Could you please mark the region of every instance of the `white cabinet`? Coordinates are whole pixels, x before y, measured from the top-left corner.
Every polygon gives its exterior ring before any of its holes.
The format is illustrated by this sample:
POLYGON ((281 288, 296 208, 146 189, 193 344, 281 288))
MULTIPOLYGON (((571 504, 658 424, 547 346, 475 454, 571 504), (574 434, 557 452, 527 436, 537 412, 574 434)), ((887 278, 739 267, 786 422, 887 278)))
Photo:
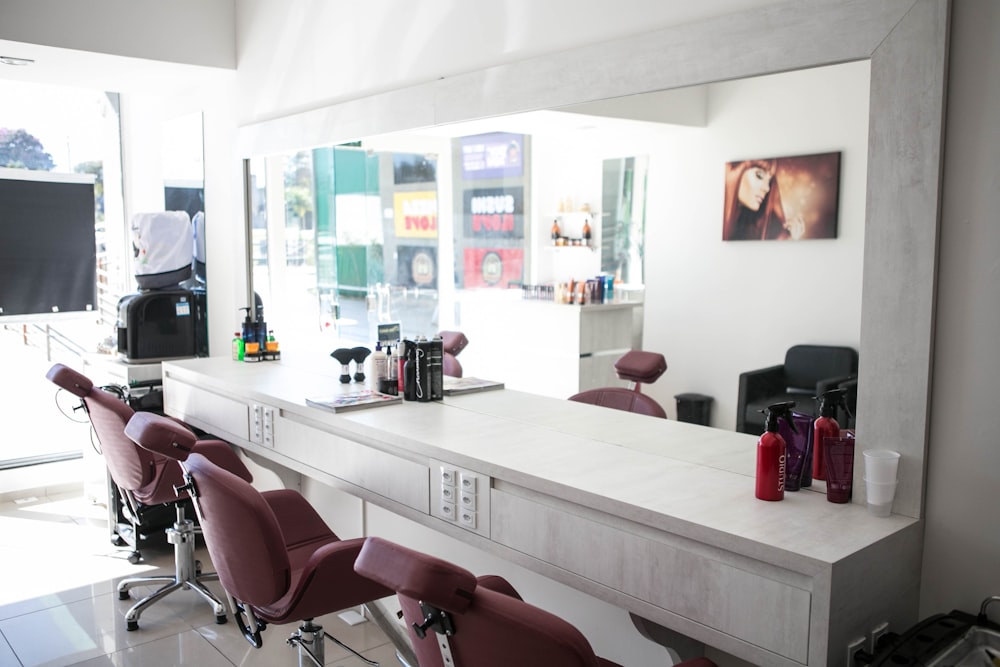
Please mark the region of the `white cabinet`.
POLYGON ((460 358, 466 375, 501 381, 509 388, 565 399, 582 390, 604 386, 625 386, 614 371, 614 362, 630 349, 641 347, 641 320, 636 316, 640 303, 609 304, 584 306, 525 300, 486 292, 469 293, 461 301, 460 328, 470 341, 460 358))

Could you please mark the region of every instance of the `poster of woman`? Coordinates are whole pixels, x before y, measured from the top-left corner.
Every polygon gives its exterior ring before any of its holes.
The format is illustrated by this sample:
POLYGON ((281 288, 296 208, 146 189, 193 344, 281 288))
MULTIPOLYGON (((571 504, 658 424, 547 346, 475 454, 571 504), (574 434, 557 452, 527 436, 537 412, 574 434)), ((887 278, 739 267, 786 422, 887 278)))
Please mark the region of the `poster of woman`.
POLYGON ((726 164, 723 240, 796 240, 837 238, 839 187, 841 152, 820 154, 735 161, 726 164))

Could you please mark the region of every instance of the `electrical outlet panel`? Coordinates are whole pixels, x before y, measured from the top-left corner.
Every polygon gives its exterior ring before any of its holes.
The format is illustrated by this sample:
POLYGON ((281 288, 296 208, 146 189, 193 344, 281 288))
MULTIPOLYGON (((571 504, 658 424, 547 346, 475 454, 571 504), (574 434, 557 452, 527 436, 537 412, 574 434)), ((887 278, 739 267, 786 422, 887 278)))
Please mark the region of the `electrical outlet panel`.
POLYGON ((249 433, 251 442, 269 447, 274 447, 274 429, 275 409, 269 406, 258 404, 252 404, 250 407, 250 431, 249 433))
POLYGON ((846 662, 845 661, 846 667, 855 667, 855 655, 857 652, 865 649, 866 639, 865 637, 858 637, 848 643, 847 647, 846 662))
POLYGON ((431 515, 452 523, 467 530, 489 538, 489 505, 491 482, 489 477, 473 471, 465 470, 444 462, 431 461, 431 515))

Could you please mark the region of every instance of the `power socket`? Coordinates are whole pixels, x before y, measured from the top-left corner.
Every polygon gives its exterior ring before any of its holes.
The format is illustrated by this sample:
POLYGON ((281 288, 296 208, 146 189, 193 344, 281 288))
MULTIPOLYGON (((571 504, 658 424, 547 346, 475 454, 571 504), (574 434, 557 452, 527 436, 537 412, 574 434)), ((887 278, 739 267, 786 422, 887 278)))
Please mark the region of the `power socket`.
POLYGON ((857 652, 865 649, 866 639, 865 637, 858 637, 848 642, 847 647, 846 661, 845 663, 846 667, 855 667, 855 655, 857 652))
POLYGON ((879 640, 886 634, 888 633, 889 627, 888 622, 882 622, 874 627, 871 632, 870 641, 869 652, 874 656, 877 652, 879 640))

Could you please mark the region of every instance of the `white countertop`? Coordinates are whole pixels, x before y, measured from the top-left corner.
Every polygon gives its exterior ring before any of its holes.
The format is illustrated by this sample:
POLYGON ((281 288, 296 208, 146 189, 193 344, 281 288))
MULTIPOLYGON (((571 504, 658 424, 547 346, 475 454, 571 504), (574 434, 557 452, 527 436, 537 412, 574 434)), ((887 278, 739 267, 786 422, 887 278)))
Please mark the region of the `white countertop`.
POLYGON ((917 522, 907 517, 873 518, 862 505, 828 503, 824 494, 808 490, 786 493, 783 502, 763 502, 754 497, 755 437, 697 425, 636 415, 589 405, 506 390, 484 392, 448 397, 441 403, 404 403, 336 414, 305 405, 305 399, 359 387, 338 383, 339 366, 333 362, 318 371, 282 362, 242 363, 220 358, 164 362, 164 372, 227 395, 235 385, 243 395, 319 423, 336 432, 397 452, 448 460, 502 480, 604 512, 806 574, 818 572, 917 522))

